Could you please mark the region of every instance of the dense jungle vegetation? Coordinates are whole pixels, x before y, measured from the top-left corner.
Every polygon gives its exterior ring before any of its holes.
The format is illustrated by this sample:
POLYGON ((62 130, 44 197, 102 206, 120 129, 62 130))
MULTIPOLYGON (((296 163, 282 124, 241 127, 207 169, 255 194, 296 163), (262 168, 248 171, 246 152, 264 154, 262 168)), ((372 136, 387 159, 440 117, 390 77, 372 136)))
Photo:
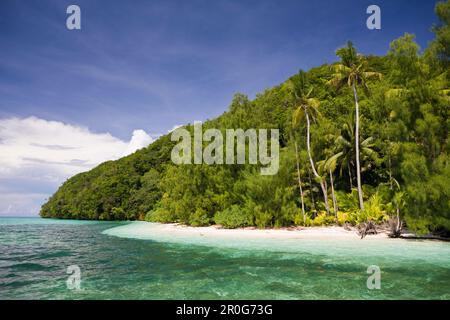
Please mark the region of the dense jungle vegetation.
POLYGON ((369 220, 379 223, 394 218, 404 221, 409 228, 420 232, 450 230, 450 166, 449 162, 450 94, 450 1, 437 3, 436 12, 440 22, 432 28, 436 38, 422 51, 415 41, 414 35, 408 34, 392 41, 389 52, 384 56, 360 55, 351 42, 336 52, 338 62, 299 72, 283 83, 260 94, 253 101, 243 94, 235 95, 228 110, 218 118, 206 121, 202 127, 223 129, 230 128, 278 128, 280 132, 280 168, 277 175, 261 176, 257 165, 175 165, 169 159, 174 144, 169 135, 163 136, 146 148, 119 160, 106 162, 91 170, 68 179, 41 209, 41 217, 112 220, 136 219, 163 222, 179 222, 195 226, 217 223, 229 228, 245 226, 274 227, 297 225, 356 224, 369 220))

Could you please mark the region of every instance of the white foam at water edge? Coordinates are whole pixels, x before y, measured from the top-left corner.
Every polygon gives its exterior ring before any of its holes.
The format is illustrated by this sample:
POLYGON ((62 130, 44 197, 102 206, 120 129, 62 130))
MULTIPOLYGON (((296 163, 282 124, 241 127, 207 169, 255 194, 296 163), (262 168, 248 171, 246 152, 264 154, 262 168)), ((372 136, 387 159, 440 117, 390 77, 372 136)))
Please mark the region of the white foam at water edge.
POLYGON ((354 255, 362 257, 387 257, 399 259, 418 259, 433 263, 443 264, 448 267, 450 263, 450 244, 445 242, 416 240, 390 239, 383 235, 375 236, 368 236, 362 240, 353 232, 346 231, 341 228, 314 228, 297 231, 277 230, 245 230, 241 229, 233 230, 217 229, 213 227, 198 228, 146 222, 133 222, 129 224, 105 230, 104 234, 118 237, 151 240, 159 242, 198 245, 247 250, 265 250, 279 252, 284 252, 318 254, 332 256, 345 256, 354 255))

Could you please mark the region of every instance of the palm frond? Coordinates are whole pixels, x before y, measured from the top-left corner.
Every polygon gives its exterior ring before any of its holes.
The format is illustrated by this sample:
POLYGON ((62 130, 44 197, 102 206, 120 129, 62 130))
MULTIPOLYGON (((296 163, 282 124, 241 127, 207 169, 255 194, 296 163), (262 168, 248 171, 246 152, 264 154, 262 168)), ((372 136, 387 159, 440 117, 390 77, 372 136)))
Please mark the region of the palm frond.
POLYGON ((337 166, 338 161, 339 159, 343 154, 343 152, 340 152, 336 154, 327 159, 325 165, 328 171, 334 172, 337 166))
POLYGON ((407 89, 399 88, 394 88, 387 90, 385 93, 385 97, 389 99, 389 98, 400 97, 404 95, 404 94, 408 92, 408 90, 407 89))
POLYGON ((365 79, 370 80, 374 79, 375 80, 382 80, 383 76, 381 73, 377 72, 371 72, 367 71, 362 73, 365 79))
POLYGON ((318 109, 320 105, 320 101, 318 99, 314 98, 308 98, 307 101, 308 106, 313 109, 317 110, 318 109))
POLYGON ((342 64, 336 64, 331 66, 332 71, 336 74, 344 74, 349 73, 351 72, 351 68, 342 64))
POLYGON ((350 147, 351 145, 351 143, 342 136, 338 136, 335 141, 335 144, 340 147, 350 147))
POLYGON ((303 108, 300 106, 295 110, 294 111, 292 117, 292 126, 294 129, 298 127, 298 126, 304 118, 305 116, 303 108))
POLYGON ((361 141, 361 146, 367 147, 372 146, 374 145, 370 143, 374 142, 372 141, 374 140, 373 137, 370 137, 366 138, 362 143, 361 141))

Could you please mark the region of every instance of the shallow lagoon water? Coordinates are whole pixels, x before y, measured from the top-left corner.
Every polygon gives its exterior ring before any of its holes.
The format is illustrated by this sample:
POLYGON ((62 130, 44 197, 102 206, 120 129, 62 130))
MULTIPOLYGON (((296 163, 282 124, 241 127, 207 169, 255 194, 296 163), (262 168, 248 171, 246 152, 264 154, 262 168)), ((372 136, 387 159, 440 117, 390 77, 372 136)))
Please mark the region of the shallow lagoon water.
POLYGON ((361 241, 347 240, 250 239, 203 236, 192 237, 181 234, 167 234, 159 224, 116 222, 77 221, 31 218, 0 218, 0 299, 362 299, 450 299, 450 244, 436 241, 411 241, 387 239, 365 239, 361 241), (69 275, 65 272, 70 265, 79 265, 81 272, 81 291, 67 290, 66 281, 69 275), (381 268, 381 290, 369 290, 366 285, 367 267, 375 264, 381 268))

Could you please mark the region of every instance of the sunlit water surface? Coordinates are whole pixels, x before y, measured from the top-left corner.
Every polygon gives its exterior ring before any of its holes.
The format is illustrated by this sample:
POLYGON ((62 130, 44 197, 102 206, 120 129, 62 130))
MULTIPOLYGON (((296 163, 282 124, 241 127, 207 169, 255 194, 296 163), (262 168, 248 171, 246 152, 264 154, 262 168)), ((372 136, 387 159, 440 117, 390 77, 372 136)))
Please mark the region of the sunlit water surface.
POLYGON ((0 299, 450 299, 450 243, 431 241, 418 241, 366 239, 360 241, 350 240, 247 239, 224 239, 220 237, 191 236, 167 234, 159 224, 116 222, 76 221, 33 218, 0 218, 0 299), (67 266, 78 265, 81 271, 81 291, 67 289, 67 266), (381 270, 381 290, 368 290, 367 285, 367 267, 376 264, 381 270), (142 227, 148 232, 142 237, 142 227))

